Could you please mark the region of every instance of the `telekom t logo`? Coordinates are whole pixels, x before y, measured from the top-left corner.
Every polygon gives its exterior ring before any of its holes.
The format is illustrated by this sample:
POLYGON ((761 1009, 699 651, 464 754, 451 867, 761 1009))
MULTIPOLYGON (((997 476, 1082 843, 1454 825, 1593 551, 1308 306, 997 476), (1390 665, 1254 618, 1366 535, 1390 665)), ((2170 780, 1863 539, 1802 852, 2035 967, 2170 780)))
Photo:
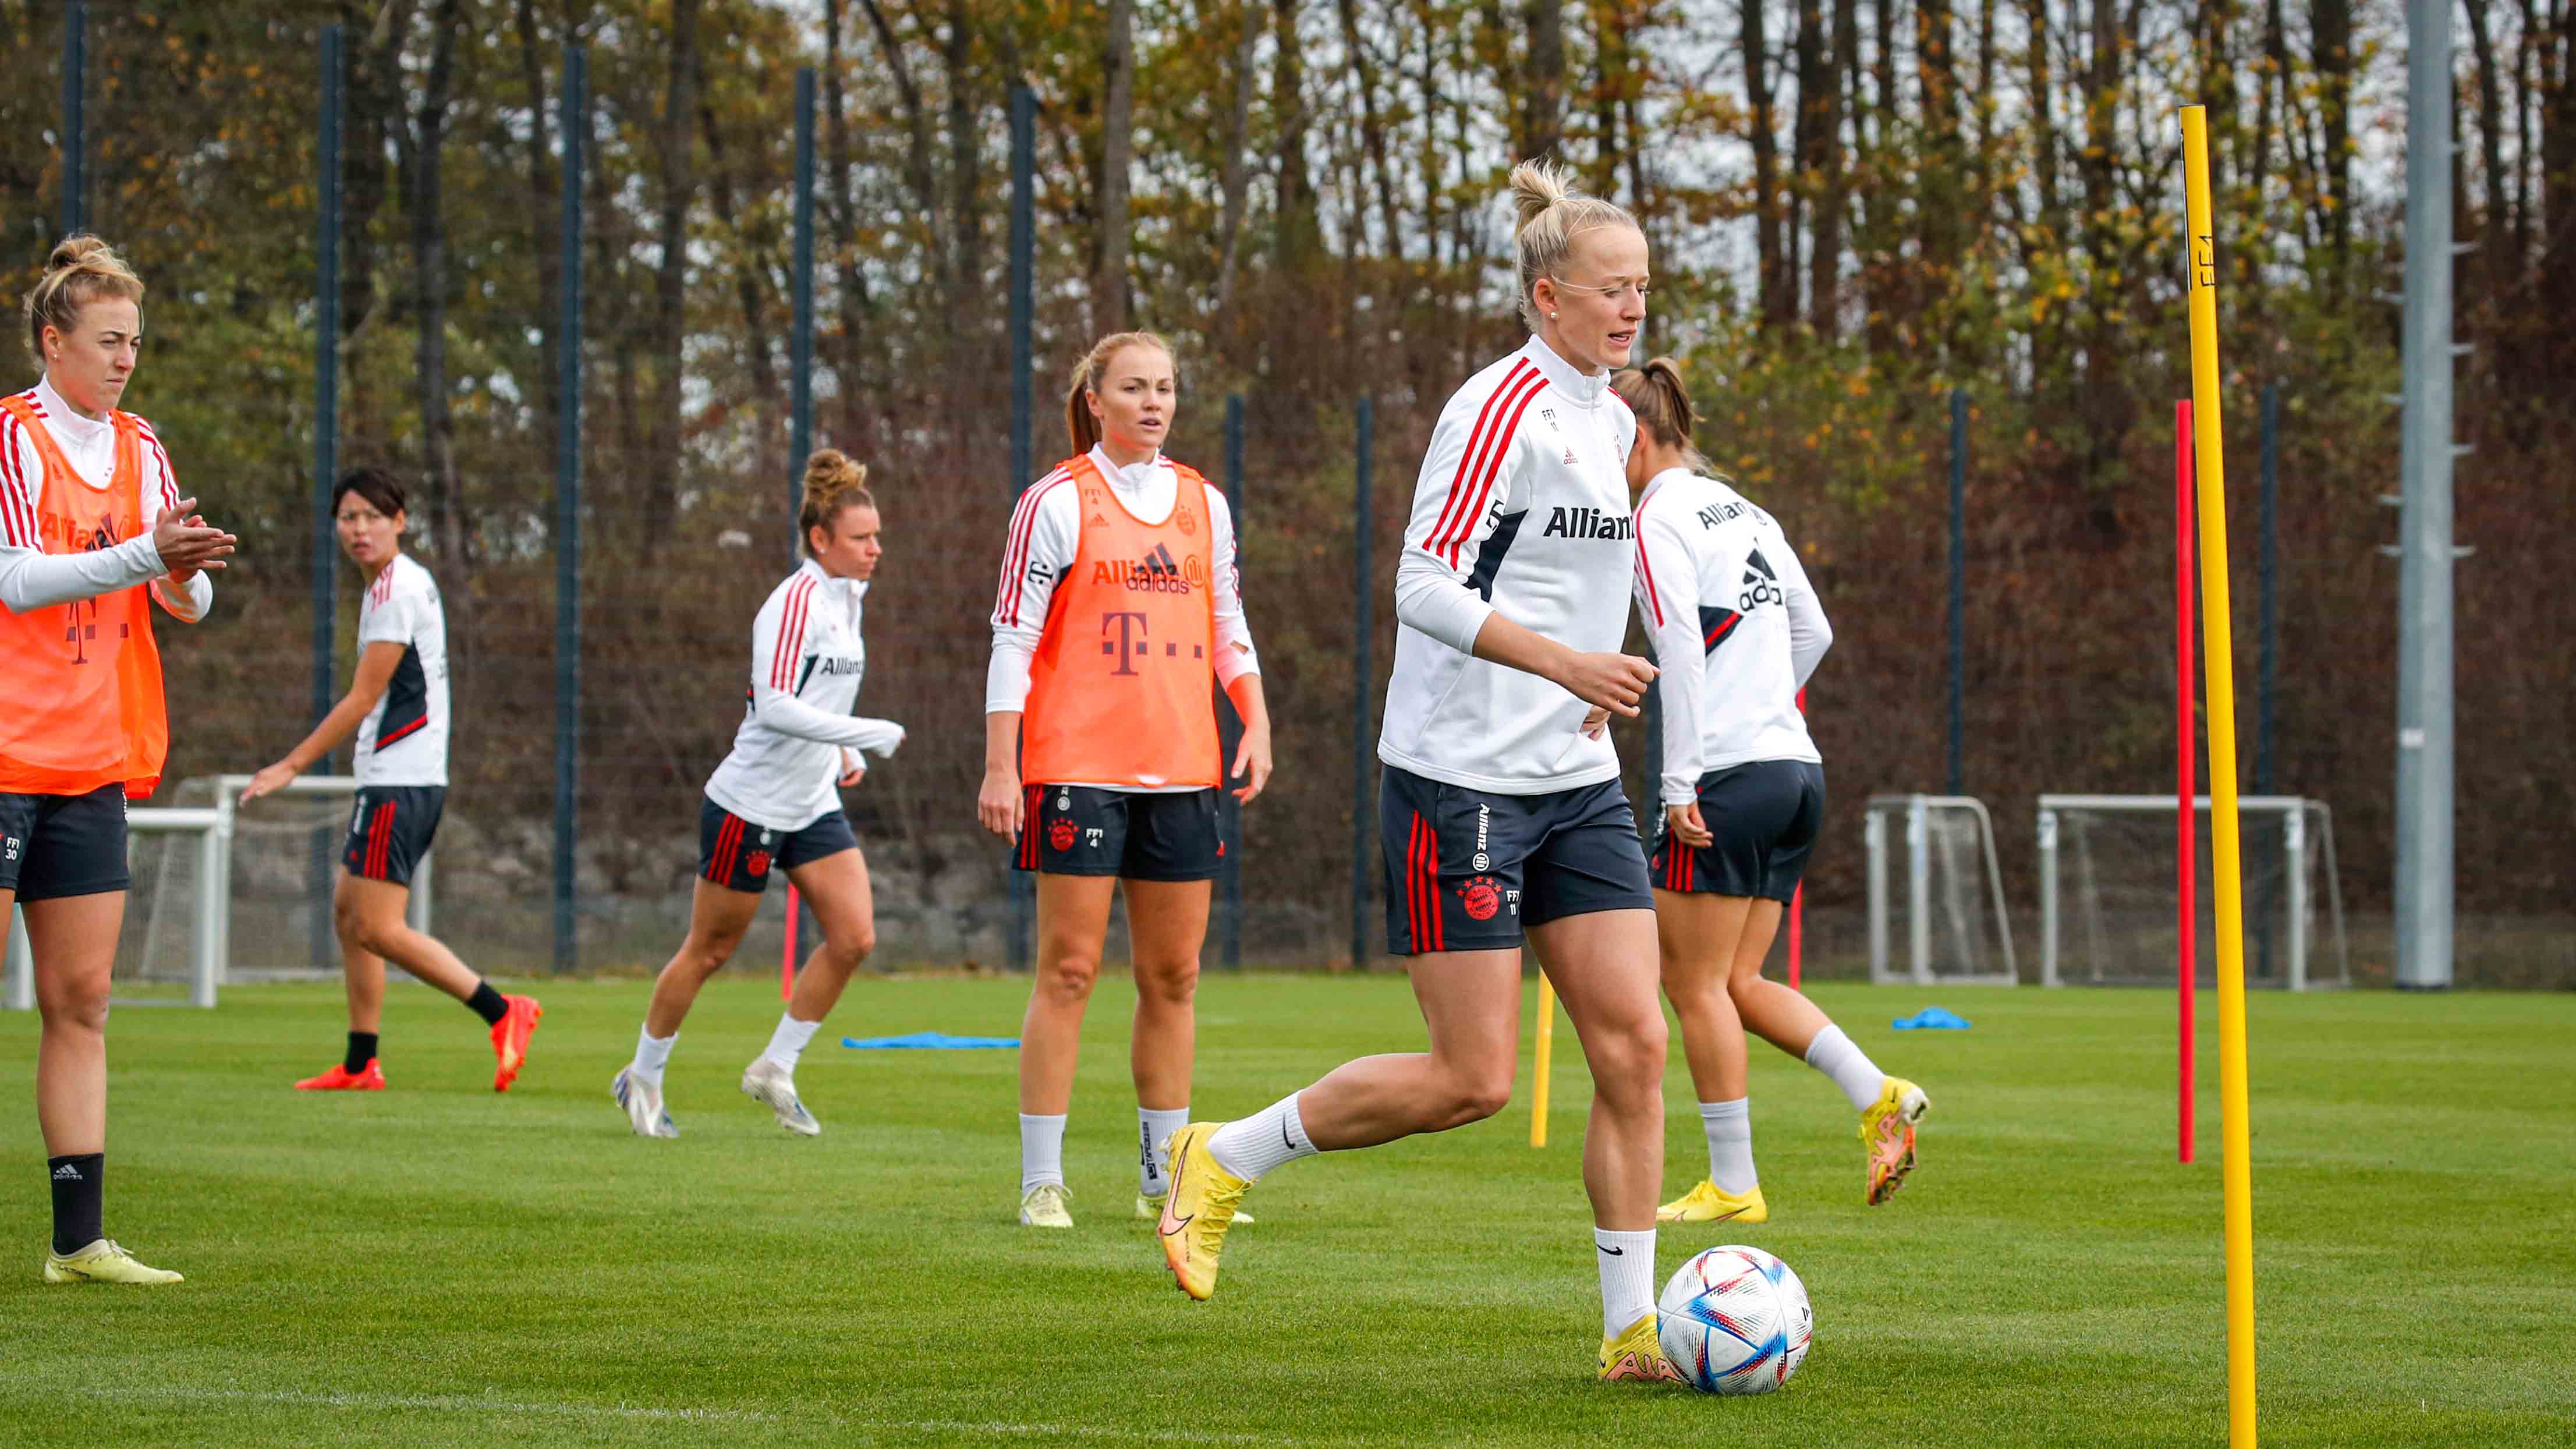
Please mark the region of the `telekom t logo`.
POLYGON ((1146 641, 1147 615, 1140 611, 1104 612, 1102 627, 1102 653, 1116 657, 1117 662, 1112 675, 1133 676, 1139 674, 1131 665, 1132 660, 1144 657, 1149 649, 1146 641), (1118 637, 1114 642, 1107 637, 1114 625, 1118 637))

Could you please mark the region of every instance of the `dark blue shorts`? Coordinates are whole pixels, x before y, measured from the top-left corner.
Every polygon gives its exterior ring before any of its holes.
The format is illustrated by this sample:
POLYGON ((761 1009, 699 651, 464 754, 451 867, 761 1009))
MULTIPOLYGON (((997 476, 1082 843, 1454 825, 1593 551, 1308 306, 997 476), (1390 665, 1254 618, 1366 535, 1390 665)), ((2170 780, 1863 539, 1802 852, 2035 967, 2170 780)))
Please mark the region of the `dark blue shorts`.
POLYGON ((702 800, 700 877, 725 888, 756 895, 764 892, 773 868, 791 869, 859 846, 845 815, 837 809, 792 833, 768 828, 734 815, 708 797, 702 800))
POLYGON ((77 796, 0 793, 0 891, 14 891, 16 901, 25 902, 125 891, 131 886, 127 854, 127 803, 123 786, 111 784, 77 796))
POLYGON ((1711 846, 1695 849, 1680 846, 1660 819, 1651 865, 1657 889, 1789 902, 1796 891, 1820 830, 1825 798, 1823 767, 1813 762, 1774 760, 1749 762, 1706 774, 1697 785, 1701 817, 1714 838, 1711 846))
POLYGON ((1218 791, 1214 788, 1173 793, 1138 792, 1073 785, 1025 785, 1023 827, 1013 855, 1014 868, 1027 872, 1162 882, 1210 881, 1221 872, 1224 850, 1218 815, 1218 791))
POLYGON ((421 860, 430 852, 442 815, 446 786, 367 786, 357 791, 343 864, 353 877, 408 886, 421 860))
POLYGON ((1387 889, 1389 951, 1394 954, 1517 948, 1525 927, 1596 911, 1652 908, 1653 900, 1633 811, 1616 781, 1542 795, 1501 795, 1443 783, 1391 766, 1383 767, 1380 797, 1381 837, 1387 889))

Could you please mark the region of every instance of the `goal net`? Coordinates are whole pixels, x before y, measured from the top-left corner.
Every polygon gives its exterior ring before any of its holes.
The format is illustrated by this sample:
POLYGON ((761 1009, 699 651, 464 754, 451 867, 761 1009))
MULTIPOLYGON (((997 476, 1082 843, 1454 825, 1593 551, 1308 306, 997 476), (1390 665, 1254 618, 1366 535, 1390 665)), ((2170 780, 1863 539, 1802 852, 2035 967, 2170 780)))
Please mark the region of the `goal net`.
POLYGON ((2015 985, 2019 977, 1996 857, 1991 819, 1981 801, 1965 796, 1898 795, 1871 797, 1865 827, 1868 870, 1870 973, 1873 983, 2015 985))
MULTIPOLYGON (((2038 827, 2044 984, 2172 984, 2180 945, 2176 796, 2040 795, 2038 827)), ((2335 860, 2331 812, 2322 801, 2286 796, 2246 796, 2239 801, 2245 961, 2247 983, 2295 990, 2349 985, 2348 946, 2335 860)), ((2209 799, 2195 801, 2195 962, 2198 983, 2214 986, 2217 963, 2209 799)))

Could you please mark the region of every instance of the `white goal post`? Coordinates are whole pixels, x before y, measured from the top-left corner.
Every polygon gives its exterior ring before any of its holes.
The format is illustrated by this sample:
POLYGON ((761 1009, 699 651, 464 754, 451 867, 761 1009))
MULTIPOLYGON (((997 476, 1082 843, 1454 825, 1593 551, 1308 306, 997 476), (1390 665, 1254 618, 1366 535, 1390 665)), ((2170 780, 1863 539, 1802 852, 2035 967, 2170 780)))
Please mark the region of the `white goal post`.
POLYGON ((1968 985, 2017 985, 2018 973, 1989 812, 1975 797, 1916 794, 1871 796, 1865 823, 1870 973, 1873 984, 1968 985), (1891 898, 1890 837, 1900 838, 1904 845, 1906 965, 1890 964, 1891 926, 1900 909, 1891 898))
MULTIPOLYGON (((164 852, 186 843, 192 870, 186 890, 156 891, 141 923, 131 896, 125 935, 141 938, 146 972, 156 969, 160 921, 174 897, 184 896, 185 975, 190 1005, 210 1009, 232 972, 237 853, 244 841, 282 834, 303 835, 320 829, 311 806, 353 799, 359 787, 354 777, 306 775, 293 780, 279 793, 311 802, 297 823, 273 826, 258 820, 258 804, 245 816, 238 796, 252 778, 244 773, 185 780, 172 792, 175 799, 206 798, 210 804, 129 809, 128 815, 130 857, 146 837, 169 836, 164 852)), ((11 910, 0 1006, 23 1011, 35 1008, 32 962, 22 920, 11 910)), ((426 857, 415 870, 407 915, 414 930, 429 930, 433 890, 432 862, 426 857)), ((308 885, 296 905, 327 921, 328 895, 315 900, 308 885)), ((155 884, 167 885, 173 858, 165 853, 155 884)), ((318 872, 327 892, 330 872, 318 872)), ((138 871, 137 893, 147 885, 138 871)), ((333 840, 344 827, 333 822, 333 840)), ((176 971, 150 979, 170 980, 176 971)))
MULTIPOLYGON (((2176 794, 2150 795, 2043 794, 2037 799, 2043 985, 2173 983, 2179 953, 2176 794)), ((2330 809, 2323 801, 2297 796, 2241 796, 2244 921, 2250 984, 2276 984, 2294 991, 2349 985, 2348 943, 2330 809), (2322 968, 2315 958, 2320 924, 2335 954, 2322 968), (2275 940, 2282 946, 2279 972, 2269 967, 2275 940)), ((2205 795, 2195 798, 2197 939, 2214 943, 2208 835, 2212 801, 2205 795)), ((2197 950, 2198 974, 2215 970, 2215 949, 2197 950)))

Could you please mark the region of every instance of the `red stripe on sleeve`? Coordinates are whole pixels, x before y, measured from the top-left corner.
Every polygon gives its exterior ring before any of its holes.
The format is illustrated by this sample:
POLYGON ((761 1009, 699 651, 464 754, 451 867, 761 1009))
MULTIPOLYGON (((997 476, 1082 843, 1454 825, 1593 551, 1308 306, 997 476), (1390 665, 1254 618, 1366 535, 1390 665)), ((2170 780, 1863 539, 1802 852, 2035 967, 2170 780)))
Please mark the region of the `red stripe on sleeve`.
POLYGON ((1645 534, 1641 507, 1636 529, 1637 554, 1641 578, 1645 585, 1651 613, 1655 627, 1661 628, 1665 623, 1645 543, 1645 534))
POLYGON ((793 690, 794 662, 800 655, 813 580, 808 576, 799 579, 790 590, 784 605, 772 663, 770 681, 772 687, 783 692, 793 690))
POLYGON ((1479 478, 1473 502, 1448 541, 1443 556, 1451 568, 1456 568, 1464 543, 1474 528, 1474 521, 1482 515, 1515 436, 1518 423, 1533 400, 1546 387, 1544 378, 1534 373, 1512 400, 1509 413, 1498 428, 1488 455, 1479 470, 1479 478))
POLYGON ((996 595, 995 616, 1007 625, 1015 627, 1020 623, 1027 561, 1036 518, 1043 498, 1054 486, 1069 479, 1070 473, 1059 469, 1025 492, 1015 512, 996 595))
POLYGON ((1422 545, 1428 551, 1436 551, 1438 540, 1448 533, 1462 501, 1471 486, 1467 481, 1480 454, 1479 449, 1498 404, 1528 375, 1531 365, 1523 359, 1507 372, 1502 382, 1488 398, 1481 409, 1455 472, 1440 517, 1422 545))
POLYGON ((0 413, 0 529, 12 547, 41 548, 41 535, 25 482, 18 450, 23 431, 14 417, 0 413))

